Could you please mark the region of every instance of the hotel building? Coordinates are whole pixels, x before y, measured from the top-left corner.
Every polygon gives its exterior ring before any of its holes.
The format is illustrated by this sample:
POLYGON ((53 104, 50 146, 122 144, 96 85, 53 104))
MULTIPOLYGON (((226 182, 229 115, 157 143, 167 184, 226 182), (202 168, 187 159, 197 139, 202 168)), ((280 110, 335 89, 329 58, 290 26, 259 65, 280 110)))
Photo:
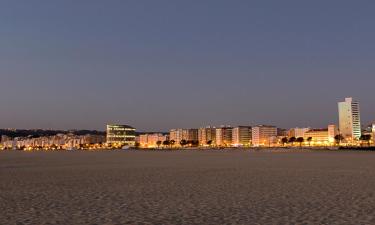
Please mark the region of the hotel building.
POLYGON ((107 125, 107 144, 114 145, 134 146, 135 146, 135 131, 136 129, 130 126, 126 125, 107 125))
POLYGON ((240 147, 245 146, 243 147, 248 147, 251 145, 252 133, 252 128, 249 126, 239 126, 232 129, 232 145, 236 147, 240 147))
POLYGON ((277 141, 277 128, 274 126, 263 125, 259 125, 252 128, 252 142, 253 146, 257 147, 262 146, 270 146, 276 143, 277 141))
POLYGON ((216 146, 227 147, 232 145, 232 127, 228 126, 223 126, 219 128, 216 128, 216 146))
POLYGON ((334 125, 329 125, 328 128, 322 129, 312 129, 306 132, 305 131, 304 138, 306 142, 308 138, 311 138, 311 140, 310 144, 315 145, 324 145, 328 146, 329 145, 333 145, 335 142, 335 137, 338 133, 337 127, 334 125))
POLYGON ((339 102, 338 104, 339 118, 339 130, 341 135, 348 141, 358 140, 361 136, 361 130, 360 109, 359 104, 357 101, 353 101, 353 98, 346 98, 344 102, 339 102))
POLYGON ((217 128, 213 127, 208 126, 210 127, 200 128, 199 127, 198 134, 198 140, 201 146, 208 146, 208 142, 212 142, 211 145, 215 145, 216 143, 216 129, 217 128))

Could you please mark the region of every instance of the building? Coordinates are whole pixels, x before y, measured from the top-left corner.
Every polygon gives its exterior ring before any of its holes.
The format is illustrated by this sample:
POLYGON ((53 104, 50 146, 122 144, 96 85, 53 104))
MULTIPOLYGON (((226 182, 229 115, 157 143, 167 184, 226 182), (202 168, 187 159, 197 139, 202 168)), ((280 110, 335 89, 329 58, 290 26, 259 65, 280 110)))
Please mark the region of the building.
POLYGON ((175 141, 175 145, 179 145, 182 140, 189 141, 198 141, 198 129, 173 129, 171 130, 170 131, 170 140, 171 140, 175 141))
POLYGON ((232 145, 236 147, 240 147, 242 146, 247 147, 251 146, 252 132, 252 128, 249 126, 239 126, 232 129, 232 145))
POLYGON ((336 135, 340 134, 339 133, 338 128, 336 125, 329 125, 328 128, 328 141, 330 144, 334 144, 336 140, 335 139, 336 135))
POLYGON ((18 137, 11 140, 7 140, 2 143, 3 148, 10 149, 32 150, 41 149, 66 149, 70 150, 75 149, 88 149, 101 148, 103 143, 105 142, 105 136, 88 134, 86 135, 62 134, 58 134, 53 136, 44 136, 35 138, 33 137, 18 137))
POLYGON ((277 128, 274 126, 263 125, 259 125, 252 128, 252 142, 253 146, 257 147, 262 146, 270 146, 276 144, 277 140, 277 128))
POLYGON ((372 139, 375 144, 375 123, 373 123, 372 126, 372 139))
POLYGON ((338 104, 339 118, 339 129, 340 133, 346 140, 350 142, 351 141, 358 140, 361 136, 361 130, 360 109, 359 104, 357 101, 353 101, 353 98, 346 98, 344 102, 339 102, 338 104))
POLYGON ((281 128, 277 128, 277 136, 280 137, 287 137, 288 135, 288 131, 285 129, 281 128))
POLYGON ((296 138, 300 137, 304 137, 305 133, 311 129, 309 128, 300 128, 296 127, 298 128, 293 128, 288 131, 288 137, 296 137, 296 138))
POLYGON ((336 126, 334 125, 329 125, 328 128, 320 129, 310 129, 309 131, 305 132, 304 137, 305 141, 308 141, 311 137, 311 141, 309 141, 309 144, 312 145, 324 146, 333 145, 335 142, 335 137, 338 133, 338 130, 336 126))
POLYGON ((161 133, 155 133, 151 134, 144 134, 139 136, 139 142, 141 147, 144 148, 153 148, 160 147, 159 145, 158 147, 158 142, 162 143, 167 140, 168 140, 168 136, 161 133))
POLYGON ((198 129, 183 129, 182 132, 182 139, 188 141, 198 141, 199 137, 198 139, 198 129))
POLYGON ((208 127, 203 128, 199 128, 198 133, 198 140, 201 146, 205 146, 214 145, 216 144, 216 129, 217 128, 208 126, 208 127), (209 144, 210 143, 212 144, 209 144))
POLYGON ((180 143, 180 142, 182 139, 182 132, 183 134, 182 130, 184 129, 171 129, 169 134, 170 138, 171 141, 175 141, 175 143, 180 143))
POLYGON ((135 146, 135 133, 136 129, 130 126, 126 125, 107 125, 107 144, 112 145, 117 145, 122 146, 120 145, 129 146, 135 146))
POLYGON ((224 147, 228 147, 232 145, 232 127, 228 126, 223 126, 219 128, 216 128, 216 146, 224 147))

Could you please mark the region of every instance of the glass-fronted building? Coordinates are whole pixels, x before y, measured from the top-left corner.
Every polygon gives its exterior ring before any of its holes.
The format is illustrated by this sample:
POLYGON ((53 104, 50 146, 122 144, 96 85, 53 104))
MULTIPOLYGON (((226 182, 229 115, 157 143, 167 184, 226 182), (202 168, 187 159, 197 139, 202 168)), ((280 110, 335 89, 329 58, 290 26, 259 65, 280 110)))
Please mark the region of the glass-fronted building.
POLYGON ((123 146, 135 146, 135 140, 136 132, 135 134, 136 129, 130 126, 126 125, 107 125, 107 144, 123 146))

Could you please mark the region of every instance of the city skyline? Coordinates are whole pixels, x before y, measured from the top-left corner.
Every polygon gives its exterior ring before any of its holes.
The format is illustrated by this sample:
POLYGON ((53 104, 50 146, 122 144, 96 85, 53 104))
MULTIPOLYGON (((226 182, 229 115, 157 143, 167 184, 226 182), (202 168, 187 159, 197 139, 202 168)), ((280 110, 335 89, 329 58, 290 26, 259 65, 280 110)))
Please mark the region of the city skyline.
POLYGON ((105 130, 103 124, 120 123, 133 124, 139 131, 167 131, 176 127, 199 127, 209 125, 227 125, 271 124, 280 127, 324 127, 328 124, 338 124, 336 101, 341 101, 343 97, 350 96, 360 101, 363 125, 374 120, 373 88, 375 71, 373 42, 375 35, 373 28, 375 3, 357 4, 347 1, 318 1, 310 2, 288 1, 228 1, 178 2, 170 1, 140 2, 107 1, 104 6, 102 1, 92 0, 90 4, 74 1, 51 2, 41 1, 1 1, 0 6, 0 41, 2 48, 0 55, 0 127, 6 128, 83 129, 105 130))

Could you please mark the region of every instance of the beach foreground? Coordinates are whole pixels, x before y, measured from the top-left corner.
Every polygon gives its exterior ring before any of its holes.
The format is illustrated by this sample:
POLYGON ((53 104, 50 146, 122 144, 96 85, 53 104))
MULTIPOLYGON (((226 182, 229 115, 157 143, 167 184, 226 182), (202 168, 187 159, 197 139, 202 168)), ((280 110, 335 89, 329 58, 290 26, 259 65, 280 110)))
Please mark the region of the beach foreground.
POLYGON ((106 152, 0 152, 0 224, 235 224, 375 224, 375 152, 296 152, 280 153, 240 151, 177 151, 171 152, 110 151, 106 152))

